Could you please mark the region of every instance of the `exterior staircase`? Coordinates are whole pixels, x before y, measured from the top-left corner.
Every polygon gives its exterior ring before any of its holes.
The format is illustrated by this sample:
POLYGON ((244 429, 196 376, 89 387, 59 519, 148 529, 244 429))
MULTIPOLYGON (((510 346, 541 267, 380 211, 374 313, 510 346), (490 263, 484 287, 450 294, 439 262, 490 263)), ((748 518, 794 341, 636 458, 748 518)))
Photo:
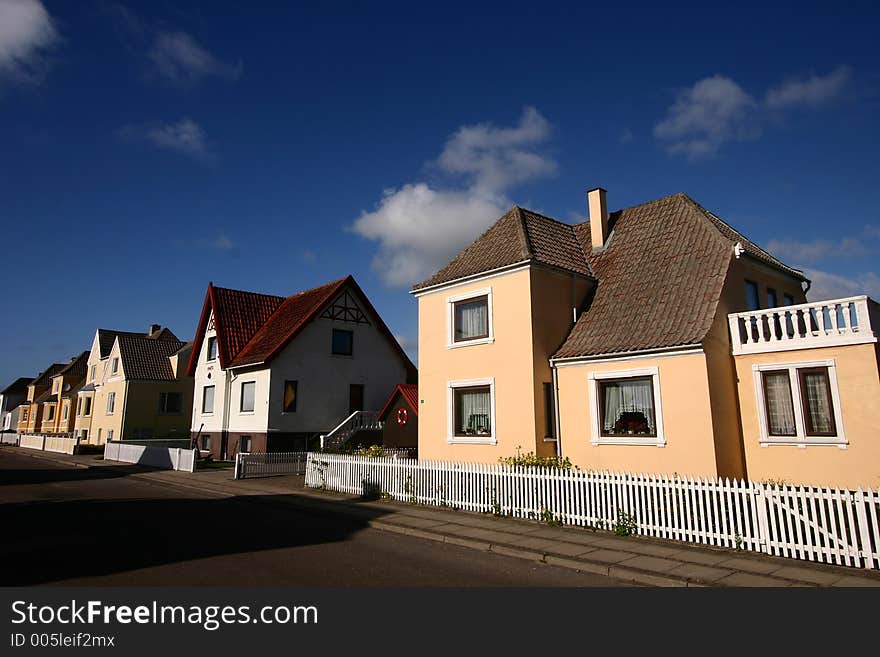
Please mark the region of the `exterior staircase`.
POLYGON ((355 411, 328 433, 320 436, 322 450, 341 450, 353 436, 362 431, 377 431, 383 429, 383 424, 379 419, 379 413, 375 411, 355 411))

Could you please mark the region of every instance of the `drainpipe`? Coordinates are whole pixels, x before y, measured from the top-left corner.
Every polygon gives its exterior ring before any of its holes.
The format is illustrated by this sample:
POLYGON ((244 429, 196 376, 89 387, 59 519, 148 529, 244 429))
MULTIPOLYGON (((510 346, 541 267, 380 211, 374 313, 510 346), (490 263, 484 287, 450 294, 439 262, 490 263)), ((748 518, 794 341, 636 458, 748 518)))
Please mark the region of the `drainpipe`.
POLYGON ((554 423, 556 443, 555 442, 556 456, 562 459, 562 446, 560 426, 559 399, 558 379, 556 367, 551 360, 550 364, 551 368, 554 405, 554 423))
POLYGON ((127 404, 129 396, 129 382, 130 381, 126 380, 124 390, 125 398, 123 402, 122 415, 122 419, 120 424, 120 428, 119 441, 124 440, 124 433, 126 413, 127 404))

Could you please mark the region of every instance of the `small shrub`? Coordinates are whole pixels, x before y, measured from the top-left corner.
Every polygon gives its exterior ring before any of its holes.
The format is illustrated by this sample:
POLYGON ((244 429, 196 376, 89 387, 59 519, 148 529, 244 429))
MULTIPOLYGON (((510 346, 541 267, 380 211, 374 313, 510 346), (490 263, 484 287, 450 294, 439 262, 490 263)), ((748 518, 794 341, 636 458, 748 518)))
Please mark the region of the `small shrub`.
POLYGON ((573 465, 568 457, 562 458, 555 456, 538 456, 533 452, 521 453, 518 445, 516 455, 507 457, 499 457, 498 461, 503 464, 511 466, 517 466, 547 468, 556 468, 569 470, 573 468, 573 465))
POLYGON ((540 520, 544 522, 549 526, 562 526, 562 521, 558 518, 548 509, 542 507, 540 514, 540 520))
POLYGON ((612 529, 615 535, 622 536, 629 536, 633 534, 637 531, 638 527, 635 519, 632 515, 625 513, 619 508, 617 518, 613 524, 612 529))

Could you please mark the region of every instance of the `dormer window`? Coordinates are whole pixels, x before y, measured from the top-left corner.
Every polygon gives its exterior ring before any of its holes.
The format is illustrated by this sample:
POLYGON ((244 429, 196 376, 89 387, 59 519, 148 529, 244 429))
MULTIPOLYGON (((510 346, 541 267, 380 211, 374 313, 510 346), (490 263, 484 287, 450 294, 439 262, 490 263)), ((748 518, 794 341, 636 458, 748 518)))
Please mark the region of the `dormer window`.
POLYGON ((216 360, 217 356, 217 341, 216 336, 208 337, 207 346, 207 361, 211 361, 216 360))
POLYGON ((493 342, 492 308, 492 299, 491 288, 453 297, 447 298, 448 315, 447 320, 449 324, 448 337, 448 347, 454 347, 493 342))

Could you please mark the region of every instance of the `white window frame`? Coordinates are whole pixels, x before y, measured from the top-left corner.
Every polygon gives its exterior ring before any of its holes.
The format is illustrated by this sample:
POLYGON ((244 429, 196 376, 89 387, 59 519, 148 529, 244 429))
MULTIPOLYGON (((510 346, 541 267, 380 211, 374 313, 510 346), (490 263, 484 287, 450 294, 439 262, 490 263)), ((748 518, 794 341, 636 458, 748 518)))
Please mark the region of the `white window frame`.
POLYGON ((495 383, 495 378, 487 378, 449 381, 447 385, 447 444, 464 444, 497 445, 495 383), (488 386, 490 397, 490 436, 455 436, 454 401, 454 389, 477 386, 488 386))
POLYGON ((211 336, 207 336, 206 341, 206 362, 213 362, 217 360, 217 356, 219 352, 218 349, 218 346, 216 334, 211 336), (211 355, 211 349, 212 339, 213 341, 215 353, 213 357, 211 355))
POLYGON ((591 419, 591 445, 621 445, 665 447, 667 443, 664 428, 659 366, 643 368, 602 372, 590 372, 588 376, 588 389, 591 419), (656 436, 647 437, 641 436, 624 437, 620 436, 610 437, 602 436, 601 430, 598 385, 600 381, 613 379, 642 378, 650 376, 652 380, 656 429, 656 436))
POLYGON ((490 344, 494 342, 493 301, 492 288, 489 287, 457 295, 446 297, 447 348, 451 349, 465 347, 482 344, 490 344), (476 298, 483 296, 487 296, 488 336, 484 338, 478 338, 456 342, 454 339, 455 319, 454 307, 456 303, 476 298))
POLYGON ((206 385, 202 386, 202 393, 200 403, 200 409, 201 415, 206 416, 212 416, 214 413, 214 408, 216 401, 216 385, 206 385), (205 392, 207 388, 213 388, 212 397, 212 403, 210 411, 205 411, 204 406, 205 396, 205 392))
POLYGON ((111 375, 115 375, 118 373, 119 369, 119 359, 120 358, 116 357, 112 359, 111 370, 111 375))
POLYGON ((845 450, 849 442, 845 436, 836 369, 835 359, 824 360, 792 362, 765 364, 756 364, 752 366, 753 371, 759 429, 759 442, 762 447, 768 447, 774 445, 786 445, 804 448, 808 446, 836 446, 845 450), (827 367, 836 431, 836 436, 806 436, 800 385, 797 369, 827 367), (766 406, 762 376, 764 371, 788 371, 796 426, 796 436, 771 436, 767 425, 766 406))
POLYGON ((106 415, 113 415, 115 411, 115 392, 108 392, 107 395, 106 411, 106 415))
POLYGON ((257 389, 256 380, 250 380, 246 381, 242 381, 239 390, 239 415, 254 415, 256 406, 256 395, 257 389), (253 384, 253 409, 249 410, 242 410, 242 408, 244 397, 244 386, 248 384, 253 384))

